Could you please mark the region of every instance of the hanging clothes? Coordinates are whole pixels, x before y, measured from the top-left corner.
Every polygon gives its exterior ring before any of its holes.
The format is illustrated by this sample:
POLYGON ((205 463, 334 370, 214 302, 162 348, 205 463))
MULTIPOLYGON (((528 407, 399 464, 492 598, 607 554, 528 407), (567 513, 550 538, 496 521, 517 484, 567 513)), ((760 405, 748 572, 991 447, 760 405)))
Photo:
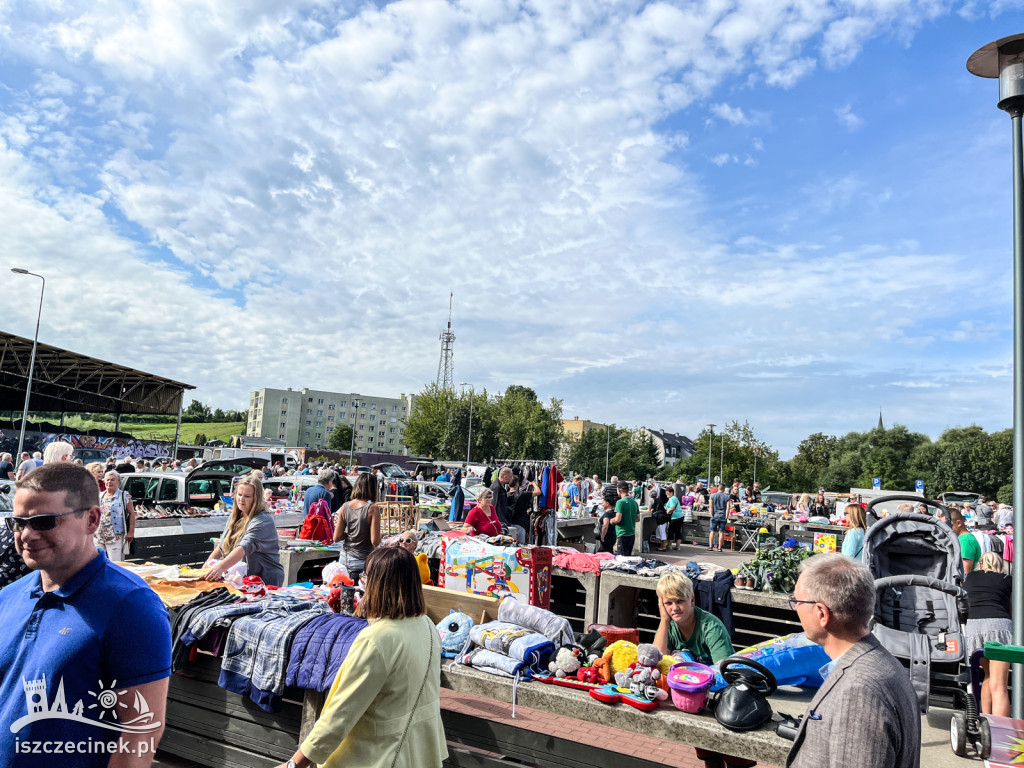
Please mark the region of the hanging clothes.
POLYGON ((550 477, 546 494, 546 506, 553 509, 558 509, 558 494, 559 484, 563 482, 564 478, 557 468, 556 464, 552 463, 550 467, 550 477))

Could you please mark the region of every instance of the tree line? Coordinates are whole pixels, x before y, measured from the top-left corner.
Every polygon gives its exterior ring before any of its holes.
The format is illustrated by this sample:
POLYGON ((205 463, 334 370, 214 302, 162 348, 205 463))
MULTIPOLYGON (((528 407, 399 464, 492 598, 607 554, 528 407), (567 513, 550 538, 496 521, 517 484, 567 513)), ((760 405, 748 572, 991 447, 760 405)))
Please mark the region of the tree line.
MULTIPOLYGON (((787 461, 779 460, 777 451, 755 438, 749 424, 734 421, 720 434, 715 434, 711 450, 711 477, 719 474, 728 481, 738 477, 745 482, 753 482, 755 458, 757 462, 756 478, 761 485, 791 492, 814 492, 820 487, 830 491, 845 491, 853 487, 870 488, 874 477, 880 478, 882 488, 897 491, 915 491, 916 481, 923 481, 926 495, 932 498, 947 490, 975 491, 1004 503, 1012 503, 1012 429, 988 433, 976 425, 946 429, 934 443, 928 436, 898 424, 888 428, 880 427, 864 432, 850 432, 842 436, 815 433, 802 440, 793 458, 787 461)), ((695 454, 672 467, 674 478, 690 481, 708 476, 709 430, 704 430, 695 441, 695 454)))
POLYGON ((502 393, 492 395, 485 390, 456 392, 431 383, 417 396, 405 424, 404 441, 413 454, 449 461, 466 460, 468 450, 471 461, 483 462, 493 459, 532 459, 545 461, 554 459, 563 435, 561 422, 562 401, 553 398, 546 405, 539 400, 534 389, 512 384, 502 393))

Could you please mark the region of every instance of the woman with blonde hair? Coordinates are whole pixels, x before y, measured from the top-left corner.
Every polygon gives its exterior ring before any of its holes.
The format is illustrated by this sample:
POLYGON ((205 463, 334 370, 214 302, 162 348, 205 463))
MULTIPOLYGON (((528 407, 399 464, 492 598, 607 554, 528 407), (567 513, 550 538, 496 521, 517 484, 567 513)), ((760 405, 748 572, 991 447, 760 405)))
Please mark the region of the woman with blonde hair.
POLYGON ((402 547, 383 547, 371 552, 365 562, 366 590, 357 610, 370 624, 358 634, 338 672, 320 716, 302 744, 284 767, 306 768, 314 763, 325 768, 345 766, 372 766, 382 768, 440 768, 448 755, 440 708, 440 642, 432 621, 427 617, 423 592, 415 558, 402 547))
POLYGON ((853 503, 847 505, 844 510, 848 530, 845 535, 842 545, 842 554, 860 561, 862 554, 864 537, 866 532, 866 512, 859 504, 853 503))
POLYGON ((212 581, 222 580, 228 569, 245 559, 248 575, 259 576, 267 585, 282 586, 284 571, 279 559, 279 539, 272 514, 266 510, 262 483, 259 473, 252 473, 238 481, 233 496, 234 505, 220 541, 204 564, 205 578, 212 581))
MULTIPOLYGON (((965 642, 968 659, 988 641, 1012 644, 1012 581, 1006 573, 1003 559, 994 552, 987 552, 980 557, 977 567, 967 574, 964 584, 969 600, 969 609, 965 632, 965 642)), ((981 692, 982 713, 1009 717, 1011 710, 1007 687, 1010 663, 1000 661, 983 659, 981 663, 985 674, 981 692)))

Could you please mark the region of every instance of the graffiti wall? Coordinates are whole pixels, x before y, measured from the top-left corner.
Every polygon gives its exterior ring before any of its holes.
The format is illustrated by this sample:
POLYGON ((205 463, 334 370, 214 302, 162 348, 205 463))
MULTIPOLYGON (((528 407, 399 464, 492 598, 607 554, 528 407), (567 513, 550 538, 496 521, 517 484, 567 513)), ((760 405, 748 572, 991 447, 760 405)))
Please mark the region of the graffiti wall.
MULTIPOLYGON (((24 450, 31 452, 42 451, 52 442, 62 440, 70 443, 76 448, 102 449, 110 451, 115 457, 140 457, 147 458, 170 457, 173 444, 169 443, 139 440, 131 438, 94 436, 72 433, 34 432, 26 431, 24 450)), ((0 430, 0 453, 7 452, 15 454, 18 446, 19 432, 14 429, 0 430)))

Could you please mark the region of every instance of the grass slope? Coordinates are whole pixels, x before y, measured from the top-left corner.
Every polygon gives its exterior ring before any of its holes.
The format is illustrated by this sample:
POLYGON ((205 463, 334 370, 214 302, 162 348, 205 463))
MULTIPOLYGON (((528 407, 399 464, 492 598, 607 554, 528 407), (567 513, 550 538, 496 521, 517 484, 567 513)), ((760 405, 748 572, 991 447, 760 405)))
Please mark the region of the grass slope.
MULTIPOLYGON (((244 434, 246 426, 244 422, 226 422, 220 423, 209 422, 205 423, 182 423, 181 428, 181 443, 193 443, 197 434, 204 433, 208 441, 218 439, 228 442, 232 435, 244 434)), ((176 424, 135 424, 122 420, 120 431, 132 434, 137 439, 174 442, 176 424)), ((99 429, 113 430, 113 425, 106 422, 94 422, 77 419, 67 419, 66 428, 69 432, 80 430, 99 429)))

